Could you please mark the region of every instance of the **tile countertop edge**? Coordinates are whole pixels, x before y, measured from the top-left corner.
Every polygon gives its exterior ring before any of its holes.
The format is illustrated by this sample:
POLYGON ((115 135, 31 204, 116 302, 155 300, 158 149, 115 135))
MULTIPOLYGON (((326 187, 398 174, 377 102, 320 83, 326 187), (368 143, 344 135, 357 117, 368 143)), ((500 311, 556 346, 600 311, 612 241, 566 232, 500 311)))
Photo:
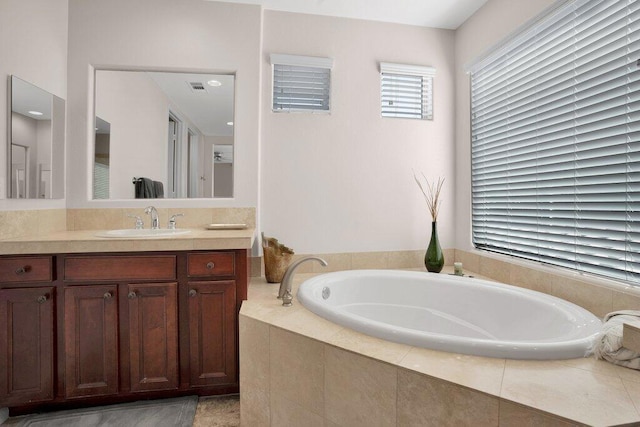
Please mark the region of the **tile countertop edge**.
POLYGON ((191 233, 182 235, 166 237, 132 238, 117 238, 99 237, 95 235, 103 230, 63 231, 40 236, 20 237, 0 240, 0 255, 27 254, 97 252, 134 252, 171 250, 182 249, 186 246, 190 249, 214 250, 221 249, 251 249, 255 238, 255 229, 249 228, 241 230, 216 230, 190 229, 191 233))
MULTIPOLYGON (((293 282, 294 306, 289 308, 282 308, 281 303, 273 297, 279 284, 267 284, 264 278, 252 278, 249 287, 249 298, 242 306, 240 311, 241 315, 277 328, 283 329, 350 352, 356 351, 330 339, 322 339, 322 334, 317 334, 307 328, 286 327, 290 323, 282 320, 300 310, 305 311, 312 316, 316 316, 299 303, 296 297, 298 286, 305 280, 318 274, 298 274, 293 282)), ((521 393, 530 387, 526 382, 512 390, 513 385, 503 384, 507 371, 510 375, 520 370, 505 366, 499 375, 501 386, 496 390, 483 389, 455 379, 456 375, 438 374, 437 370, 429 373, 424 372, 419 368, 414 368, 405 362, 407 355, 395 363, 382 359, 374 352, 364 350, 356 352, 363 356, 404 369, 408 369, 420 374, 425 375, 507 401, 522 405, 530 409, 555 417, 589 425, 606 425, 611 423, 601 419, 586 420, 583 413, 576 417, 575 408, 563 408, 548 404, 521 393)), ((522 364, 525 371, 532 369, 552 370, 561 375, 562 370, 566 369, 573 374, 590 377, 599 377, 603 375, 613 382, 620 382, 632 374, 625 368, 589 358, 580 359, 539 361, 519 361, 508 359, 498 359, 501 361, 522 364)), ((415 347, 410 348, 426 353, 422 362, 426 362, 430 359, 437 364, 442 357, 429 356, 429 352, 444 355, 460 356, 460 359, 495 359, 441 352, 415 347)), ((615 424, 634 422, 640 422, 640 414, 631 398, 630 405, 632 420, 614 420, 615 424)), ((470 375, 474 375, 472 366, 466 367, 462 360, 458 365, 449 367, 458 370, 469 370, 470 375)), ((557 387, 557 384, 545 384, 543 380, 541 384, 531 384, 532 388, 539 387, 543 389, 557 387)), ((638 383, 640 388, 640 375, 634 376, 630 380, 638 383)), ((326 320, 318 317, 319 328, 326 320)), ((587 396, 586 400, 591 404, 597 403, 587 396)), ((361 332, 351 331, 356 335, 361 332)), ((627 400, 631 396, 627 393, 627 400)))

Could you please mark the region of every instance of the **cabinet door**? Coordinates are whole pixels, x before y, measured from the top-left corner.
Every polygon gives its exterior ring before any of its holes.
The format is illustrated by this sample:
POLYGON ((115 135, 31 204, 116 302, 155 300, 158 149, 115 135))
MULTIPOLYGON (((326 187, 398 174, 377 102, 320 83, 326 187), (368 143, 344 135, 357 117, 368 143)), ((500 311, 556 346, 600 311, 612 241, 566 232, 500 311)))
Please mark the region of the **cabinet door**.
POLYGON ((118 356, 117 327, 118 323, 116 289, 116 285, 92 285, 90 286, 70 286, 65 288, 64 295, 64 304, 65 392, 67 397, 96 396, 114 394, 118 392, 118 356))
POLYGON ((177 310, 177 283, 164 283, 162 284, 129 284, 127 289, 129 324, 129 348, 130 386, 132 391, 144 391, 174 389, 178 387, 178 333, 177 310))
POLYGON ((48 287, 31 288, 5 289, 0 291, 0 406, 11 406, 25 403, 49 400, 53 398, 53 338, 54 326, 53 287, 48 287))
POLYGON ((219 281, 217 282, 189 282, 188 300, 189 320, 190 381, 192 387, 235 383, 237 379, 236 368, 236 299, 235 295, 236 285, 235 281, 219 281))

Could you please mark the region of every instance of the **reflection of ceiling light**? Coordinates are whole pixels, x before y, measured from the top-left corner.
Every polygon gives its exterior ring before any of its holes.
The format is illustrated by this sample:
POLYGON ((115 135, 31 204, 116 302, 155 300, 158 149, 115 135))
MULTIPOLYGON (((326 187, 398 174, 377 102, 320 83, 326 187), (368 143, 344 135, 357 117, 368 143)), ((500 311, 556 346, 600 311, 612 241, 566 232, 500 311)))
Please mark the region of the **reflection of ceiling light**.
POLYGON ((38 111, 32 110, 33 111, 28 111, 28 113, 35 116, 39 116, 43 115, 43 113, 38 111))
POLYGON ((228 126, 233 126, 234 124, 235 123, 231 121, 226 123, 228 126))
POLYGON ((223 84, 219 81, 215 80, 211 80, 207 81, 207 83, 208 85, 214 87, 218 87, 222 85, 223 84))

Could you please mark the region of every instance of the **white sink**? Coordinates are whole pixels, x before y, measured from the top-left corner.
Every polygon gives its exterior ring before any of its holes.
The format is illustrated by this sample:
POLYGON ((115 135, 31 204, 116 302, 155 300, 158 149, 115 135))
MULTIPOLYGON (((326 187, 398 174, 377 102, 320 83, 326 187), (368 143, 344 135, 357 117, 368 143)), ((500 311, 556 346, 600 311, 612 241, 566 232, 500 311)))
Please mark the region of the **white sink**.
POLYGON ((143 238, 166 237, 189 234, 192 230, 182 229, 171 230, 169 229, 119 229, 104 231, 94 234, 98 237, 115 238, 143 238))

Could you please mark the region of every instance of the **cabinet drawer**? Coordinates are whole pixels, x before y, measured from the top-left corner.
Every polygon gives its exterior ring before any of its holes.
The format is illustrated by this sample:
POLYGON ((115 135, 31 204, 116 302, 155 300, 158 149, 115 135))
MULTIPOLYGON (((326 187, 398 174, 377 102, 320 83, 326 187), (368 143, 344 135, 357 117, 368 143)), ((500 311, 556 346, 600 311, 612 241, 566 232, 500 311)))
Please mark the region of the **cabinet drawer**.
POLYGON ((153 255, 145 256, 140 256, 70 256, 65 258, 64 267, 64 279, 69 281, 90 280, 102 281, 107 280, 176 280, 176 255, 153 255))
POLYGON ((48 282, 52 281, 52 257, 47 256, 41 257, 5 257, 0 260, 0 282, 48 282))
POLYGON ((234 261, 235 261, 233 252, 210 252, 208 253, 190 253, 187 260, 188 266, 187 271, 189 277, 231 276, 235 274, 234 261))

